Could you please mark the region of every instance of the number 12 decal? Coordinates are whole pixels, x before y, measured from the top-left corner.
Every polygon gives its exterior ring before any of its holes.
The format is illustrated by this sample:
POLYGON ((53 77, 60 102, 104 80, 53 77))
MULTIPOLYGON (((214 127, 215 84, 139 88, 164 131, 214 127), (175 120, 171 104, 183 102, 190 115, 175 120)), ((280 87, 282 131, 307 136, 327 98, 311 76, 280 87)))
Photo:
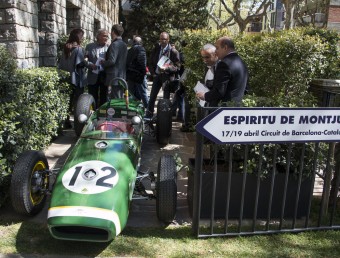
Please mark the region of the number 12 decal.
POLYGON ((118 182, 119 176, 115 168, 109 164, 105 162, 101 161, 87 161, 85 162, 79 163, 66 171, 62 179, 64 187, 73 192, 84 194, 94 194, 103 192, 109 190, 115 186, 118 182))

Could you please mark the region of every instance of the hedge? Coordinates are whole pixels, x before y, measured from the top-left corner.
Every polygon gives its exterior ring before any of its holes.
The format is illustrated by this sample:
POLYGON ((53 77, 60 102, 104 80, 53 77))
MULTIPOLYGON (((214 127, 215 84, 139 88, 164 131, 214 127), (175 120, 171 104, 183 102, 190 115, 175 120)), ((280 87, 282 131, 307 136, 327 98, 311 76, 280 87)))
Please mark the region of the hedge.
MULTIPOLYGON (((50 144, 52 137, 56 136, 60 128, 68 113, 70 86, 66 81, 68 81, 68 74, 57 70, 56 68, 40 68, 21 70, 13 68, 10 64, 11 76, 6 76, 6 72, 0 73, 0 90, 1 94, 0 107, 0 188, 5 189, 2 185, 7 175, 11 173, 15 161, 20 153, 26 150, 41 150, 45 148, 50 144)), ((6 49, 0 47, 0 63, 0 67, 6 67, 5 63, 12 64, 14 62, 11 56, 6 53, 6 49)), ((0 206, 4 195, 0 191, 0 206)))
MULTIPOLYGON (((340 74, 339 69, 339 50, 337 44, 340 38, 336 32, 312 28, 301 28, 303 29, 286 30, 273 33, 262 33, 255 35, 250 35, 244 34, 234 37, 236 48, 239 54, 245 61, 249 69, 250 79, 249 83, 252 94, 244 97, 244 106, 283 106, 287 107, 294 106, 312 106, 316 103, 313 97, 309 92, 309 82, 316 78, 338 78, 340 74)), ((209 43, 214 43, 221 36, 230 36, 228 31, 209 31, 199 30, 186 32, 184 39, 188 44, 183 49, 186 62, 186 67, 193 71, 189 75, 186 84, 187 91, 191 94, 192 101, 194 102, 193 88, 198 80, 202 79, 204 75, 204 65, 201 59, 199 51, 204 44, 209 43)))
MULTIPOLYGON (((338 44, 340 36, 335 32, 311 28, 304 28, 272 33, 262 33, 255 35, 239 35, 234 38, 237 51, 248 66, 250 78, 249 83, 251 94, 245 95, 243 105, 249 107, 311 107, 316 105, 317 101, 309 90, 309 84, 314 78, 329 79, 339 78, 339 72, 340 64, 338 44)), ((198 30, 196 31, 188 31, 183 38, 187 44, 182 50, 185 57, 185 66, 191 70, 185 83, 186 91, 191 98, 192 105, 196 104, 195 95, 193 89, 197 81, 203 79, 205 66, 200 55, 200 50, 204 44, 209 43, 214 44, 219 37, 232 35, 227 31, 212 31, 198 30)), ((259 144, 249 147, 252 151, 248 154, 247 169, 255 172, 261 155, 262 161, 261 173, 265 174, 271 171, 273 162, 270 156, 263 155, 259 150, 259 144)), ((304 169, 302 174, 307 177, 311 175, 314 153, 315 155, 314 145, 308 144, 305 147, 304 169)), ((292 148, 290 166, 296 170, 300 167, 301 145, 297 144, 292 148)), ((276 163, 285 167, 288 148, 284 145, 278 145, 276 163)), ((325 160, 327 147, 320 144, 319 160, 325 160)), ((235 155, 242 155, 244 151, 239 145, 233 148, 235 155)), ((267 153, 274 153, 274 144, 269 144, 264 147, 267 153)), ((316 165, 322 170, 324 163, 316 165)), ((225 146, 221 145, 222 151, 225 146)))

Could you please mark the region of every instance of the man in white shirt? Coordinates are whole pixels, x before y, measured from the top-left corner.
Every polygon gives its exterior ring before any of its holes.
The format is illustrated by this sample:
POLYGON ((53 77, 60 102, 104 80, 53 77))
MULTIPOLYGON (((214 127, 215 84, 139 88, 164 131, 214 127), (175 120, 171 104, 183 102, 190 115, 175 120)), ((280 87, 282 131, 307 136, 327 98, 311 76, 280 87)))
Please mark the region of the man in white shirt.
POLYGON ((216 51, 216 47, 212 44, 208 43, 209 44, 204 45, 201 50, 200 53, 204 63, 206 64, 207 68, 204 80, 204 85, 210 90, 212 89, 214 77, 215 70, 218 60, 218 58, 215 52, 216 51))
POLYGON ((96 42, 88 44, 85 49, 85 55, 88 59, 86 66, 88 69, 88 74, 87 78, 88 82, 88 89, 89 93, 93 96, 98 107, 106 102, 107 89, 105 85, 105 73, 103 68, 99 64, 101 60, 105 60, 105 56, 109 45, 108 46, 109 32, 104 29, 100 29, 97 33, 96 38, 96 42), (98 92, 99 94, 99 100, 98 97, 98 92))

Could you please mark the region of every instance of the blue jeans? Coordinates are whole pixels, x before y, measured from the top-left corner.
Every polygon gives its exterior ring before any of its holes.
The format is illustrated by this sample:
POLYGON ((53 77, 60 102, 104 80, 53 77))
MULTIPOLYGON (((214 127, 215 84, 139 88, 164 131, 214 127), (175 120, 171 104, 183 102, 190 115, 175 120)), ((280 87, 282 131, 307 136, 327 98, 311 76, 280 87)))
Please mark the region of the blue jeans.
POLYGON ((184 110, 184 92, 177 90, 174 95, 172 106, 172 114, 175 115, 176 115, 177 112, 177 118, 182 119, 183 119, 184 116, 183 115, 185 111, 184 110), (178 108, 178 113, 177 111, 178 108))
POLYGON ((145 108, 149 107, 148 106, 149 100, 149 98, 147 94, 148 85, 147 84, 147 78, 145 75, 144 80, 141 88, 140 86, 137 91, 141 100, 142 100, 144 107, 145 108))
POLYGON ((145 79, 143 82, 144 83, 139 83, 131 81, 128 81, 128 84, 129 90, 134 96, 137 100, 142 100, 144 107, 147 108, 148 104, 147 86, 147 83, 145 79))

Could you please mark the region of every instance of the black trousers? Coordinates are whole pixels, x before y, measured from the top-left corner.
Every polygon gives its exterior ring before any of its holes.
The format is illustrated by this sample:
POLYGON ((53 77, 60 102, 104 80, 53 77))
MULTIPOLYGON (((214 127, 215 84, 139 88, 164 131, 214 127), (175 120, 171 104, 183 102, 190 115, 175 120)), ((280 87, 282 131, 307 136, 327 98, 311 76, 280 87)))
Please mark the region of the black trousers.
POLYGON ((97 81, 94 85, 88 85, 88 93, 92 95, 94 99, 96 104, 96 108, 99 107, 105 103, 107 99, 107 88, 105 85, 105 74, 103 73, 99 73, 97 81))

